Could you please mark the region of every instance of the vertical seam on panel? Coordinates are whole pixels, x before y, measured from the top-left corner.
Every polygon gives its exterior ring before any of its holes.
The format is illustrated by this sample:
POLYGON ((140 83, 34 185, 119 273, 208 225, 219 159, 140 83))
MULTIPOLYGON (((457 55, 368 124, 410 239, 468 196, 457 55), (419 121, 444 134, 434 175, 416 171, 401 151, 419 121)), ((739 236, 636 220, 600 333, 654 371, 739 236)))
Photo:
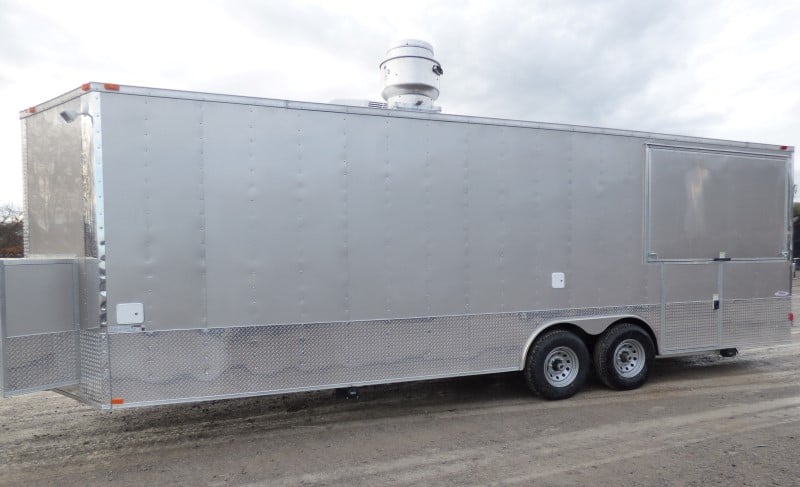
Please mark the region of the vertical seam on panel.
POLYGON ((144 329, 148 328, 148 324, 153 322, 153 283, 155 278, 154 274, 153 257, 152 209, 150 183, 151 163, 152 165, 150 146, 152 139, 150 128, 149 98, 144 96, 144 104, 145 108, 144 119, 144 129, 143 140, 144 144, 143 167, 143 207, 145 231, 144 240, 144 264, 146 288, 144 298, 146 307, 144 329))
POLYGON ((384 161, 384 207, 385 215, 383 219, 384 223, 384 237, 383 241, 384 249, 384 257, 383 261, 384 271, 384 293, 385 291, 384 302, 385 310, 388 317, 391 313, 392 305, 392 299, 391 286, 392 282, 391 265, 391 247, 392 243, 391 234, 391 215, 392 211, 391 202, 391 170, 390 147, 389 138, 390 134, 389 125, 389 119, 385 119, 384 128, 385 132, 384 137, 385 148, 384 161))
MULTIPOLYGON (((501 312, 506 310, 507 306, 507 289, 508 276, 506 276, 506 270, 505 253, 507 250, 508 228, 507 230, 508 220, 506 214, 508 210, 507 192, 505 168, 507 167, 506 160, 508 153, 506 146, 507 140, 507 132, 505 127, 501 127, 500 132, 501 135, 499 160, 496 168, 499 186, 497 191, 498 203, 498 219, 500 230, 498 237, 497 262, 497 268, 500 281, 499 285, 500 299, 499 308, 501 312)), ((484 164, 491 164, 491 161, 484 161, 484 164)))
POLYGON ((200 138, 199 179, 198 183, 199 189, 199 207, 200 211, 199 215, 200 231, 200 269, 201 277, 200 281, 201 291, 202 314, 201 319, 202 324, 206 327, 208 326, 208 296, 207 281, 208 277, 207 266, 206 231, 205 166, 205 147, 206 143, 205 139, 206 133, 205 124, 206 112, 206 102, 200 101, 200 138))
POLYGON ((431 173, 431 153, 430 155, 431 141, 430 132, 431 130, 430 121, 425 121, 425 136, 424 145, 425 151, 423 173, 423 204, 425 209, 423 217, 424 233, 425 259, 424 293, 425 295, 425 308, 429 316, 431 314, 432 306, 431 288, 432 286, 432 247, 433 249, 431 216, 432 212, 431 191, 432 178, 431 173))
POLYGON ((254 156, 255 110, 253 106, 249 106, 248 143, 249 183, 249 195, 248 201, 250 209, 250 213, 249 218, 252 220, 247 227, 252 233, 248 240, 251 246, 248 260, 250 268, 248 274, 248 280, 250 295, 249 305, 250 311, 249 315, 252 322, 256 322, 258 318, 257 289, 257 283, 258 253, 258 240, 254 237, 255 231, 253 230, 260 227, 257 223, 258 208, 257 199, 256 177, 254 156))
POLYGON ((470 239, 470 201, 469 180, 470 176, 469 167, 469 143, 470 139, 468 130, 464 133, 463 148, 463 166, 462 171, 463 193, 463 218, 464 256, 464 305, 465 313, 469 314, 471 307, 471 296, 470 239))
POLYGON ((350 295, 351 289, 349 234, 350 230, 349 213, 349 172, 348 149, 348 131, 347 133, 348 120, 347 115, 342 115, 343 126, 342 130, 343 144, 342 156, 341 191, 342 215, 341 214, 342 234, 342 258, 344 266, 343 285, 343 297, 345 309, 344 319, 348 321, 351 319, 350 300, 350 295))
POLYGON ((297 208, 296 229, 296 234, 297 240, 296 244, 298 277, 297 292, 299 316, 303 322, 307 314, 307 304, 306 287, 304 283, 307 278, 305 274, 306 269, 304 239, 305 228, 306 222, 303 210, 304 204, 304 195, 305 187, 304 180, 305 174, 303 169, 302 122, 302 111, 298 110, 296 114, 296 122, 297 126, 295 135, 297 139, 296 147, 297 155, 296 165, 295 204, 297 208))

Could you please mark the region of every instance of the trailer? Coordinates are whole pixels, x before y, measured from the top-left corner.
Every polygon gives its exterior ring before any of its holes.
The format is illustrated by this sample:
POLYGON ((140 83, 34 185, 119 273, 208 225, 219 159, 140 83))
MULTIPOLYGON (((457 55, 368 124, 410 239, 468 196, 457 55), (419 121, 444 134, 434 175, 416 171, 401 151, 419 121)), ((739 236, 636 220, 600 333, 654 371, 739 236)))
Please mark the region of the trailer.
POLYGON ((723 351, 788 342, 791 329, 791 253, 792 147, 620 130, 442 114, 435 105, 441 68, 428 44, 403 41, 382 64, 387 104, 325 104, 92 83, 21 112, 25 190, 25 258, 0 260, 0 315, 3 395, 53 389, 103 409, 307 391, 521 370, 531 389, 547 399, 562 399, 576 394, 592 370, 613 389, 633 389, 645 383, 657 356, 723 351))

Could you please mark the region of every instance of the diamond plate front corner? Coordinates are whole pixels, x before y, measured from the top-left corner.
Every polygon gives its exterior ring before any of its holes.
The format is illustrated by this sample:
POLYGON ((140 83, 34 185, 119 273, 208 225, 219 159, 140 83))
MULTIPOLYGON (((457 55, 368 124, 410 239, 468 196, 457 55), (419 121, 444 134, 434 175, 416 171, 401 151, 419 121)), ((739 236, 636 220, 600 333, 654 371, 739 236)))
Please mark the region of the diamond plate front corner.
POLYGON ((111 400, 110 369, 109 365, 108 334, 96 330, 80 330, 80 374, 79 393, 80 399, 99 407, 109 407, 111 400))

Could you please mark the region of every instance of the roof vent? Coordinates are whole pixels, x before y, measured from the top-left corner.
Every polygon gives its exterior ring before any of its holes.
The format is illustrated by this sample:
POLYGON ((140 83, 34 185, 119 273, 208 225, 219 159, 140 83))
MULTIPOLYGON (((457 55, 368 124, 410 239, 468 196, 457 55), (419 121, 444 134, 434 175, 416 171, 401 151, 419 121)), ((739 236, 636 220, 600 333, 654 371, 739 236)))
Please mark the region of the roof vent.
POLYGON ((369 100, 349 99, 334 99, 329 102, 332 104, 358 107, 369 108, 387 109, 387 104, 383 102, 373 101, 369 100))
POLYGON ((387 102, 389 108, 436 112, 441 112, 441 107, 432 105, 439 95, 439 79, 443 72, 441 65, 434 57, 432 45, 424 41, 412 39, 405 39, 396 42, 387 51, 386 58, 381 62, 380 67, 383 77, 383 85, 382 96, 387 102))

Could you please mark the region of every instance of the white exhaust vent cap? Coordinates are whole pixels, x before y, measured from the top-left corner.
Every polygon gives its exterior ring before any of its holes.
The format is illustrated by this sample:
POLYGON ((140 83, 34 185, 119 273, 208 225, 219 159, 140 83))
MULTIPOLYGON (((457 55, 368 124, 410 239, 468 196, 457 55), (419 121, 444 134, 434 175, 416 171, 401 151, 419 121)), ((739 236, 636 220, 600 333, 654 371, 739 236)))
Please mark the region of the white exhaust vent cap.
POLYGON ((386 57, 380 64, 383 80, 382 96, 387 102, 389 108, 424 111, 441 112, 441 107, 432 105, 439 95, 439 80, 443 73, 442 67, 434 57, 434 52, 431 44, 421 40, 411 39, 404 39, 394 43, 387 51, 386 57))

